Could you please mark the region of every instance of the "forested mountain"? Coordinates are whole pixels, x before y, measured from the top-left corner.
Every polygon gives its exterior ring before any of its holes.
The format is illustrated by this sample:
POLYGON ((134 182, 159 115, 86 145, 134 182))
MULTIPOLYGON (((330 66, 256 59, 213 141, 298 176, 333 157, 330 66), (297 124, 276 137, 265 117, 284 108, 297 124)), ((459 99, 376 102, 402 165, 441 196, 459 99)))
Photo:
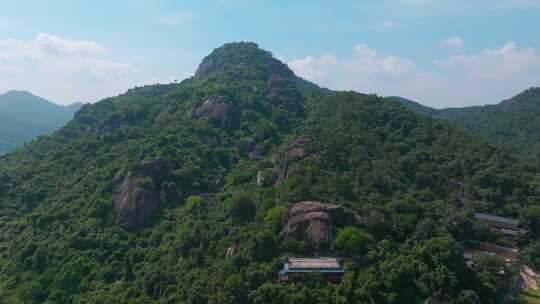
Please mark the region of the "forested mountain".
POLYGON ((7 303, 422 303, 427 299, 444 303, 515 303, 519 299, 509 293, 513 268, 490 256, 473 271, 466 266, 459 242, 479 233, 473 219, 474 210, 524 218, 526 237, 521 240, 527 263, 539 267, 538 219, 540 198, 538 168, 482 140, 478 140, 440 120, 422 117, 404 108, 397 102, 371 95, 324 90, 299 78, 284 64, 253 43, 231 43, 218 48, 203 60, 195 76, 178 84, 137 87, 120 96, 84 106, 66 126, 0 158, 0 297, 7 303), (327 283, 316 274, 284 286, 276 282, 281 259, 286 255, 309 256, 315 250, 332 249, 306 241, 279 237, 291 205, 303 201, 316 201, 341 205, 346 212, 336 231, 336 246, 347 258, 347 271, 340 285, 327 283))
POLYGON ((510 148, 515 151, 528 157, 540 158, 540 118, 540 88, 535 87, 528 89, 512 98, 493 105, 467 107, 459 108, 435 109, 421 105, 413 101, 397 97, 389 97, 398 101, 411 110, 420 114, 432 117, 447 119, 475 135, 483 136, 510 148))
POLYGON ((75 103, 69 106, 61 106, 39 97, 25 91, 11 91, 0 95, 0 154, 10 151, 35 138, 40 135, 50 133, 60 128, 73 118, 74 113, 83 105, 79 103, 75 103))

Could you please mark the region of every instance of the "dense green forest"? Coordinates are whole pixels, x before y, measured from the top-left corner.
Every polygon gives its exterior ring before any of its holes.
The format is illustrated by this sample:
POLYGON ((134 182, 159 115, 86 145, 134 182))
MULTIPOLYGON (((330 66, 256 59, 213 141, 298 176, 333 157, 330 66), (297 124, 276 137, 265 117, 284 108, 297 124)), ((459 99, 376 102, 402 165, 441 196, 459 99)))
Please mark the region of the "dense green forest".
POLYGON ((413 101, 397 97, 389 97, 400 102, 406 107, 411 110, 422 115, 449 120, 456 125, 465 129, 475 136, 482 136, 489 139, 526 157, 536 159, 540 158, 540 120, 536 119, 540 116, 540 88, 533 87, 511 98, 494 105, 478 106, 456 108, 436 109, 424 106, 413 101))
POLYGON ((39 97, 25 91, 10 91, 0 95, 0 155, 12 150, 34 139, 40 135, 47 134, 57 130, 73 118, 74 113, 83 105, 79 103, 75 103, 69 106, 61 106, 39 97))
POLYGON ((494 256, 479 256, 475 272, 466 266, 460 241, 484 233, 474 220, 474 210, 523 218, 523 260, 533 267, 540 268, 540 179, 537 167, 482 139, 477 139, 443 121, 417 115, 393 100, 352 92, 336 92, 322 89, 295 76, 287 66, 253 43, 229 43, 217 49, 203 60, 195 76, 178 84, 137 87, 120 96, 84 106, 65 127, 0 158, 0 303, 377 303, 486 303, 521 303, 520 296, 510 293, 511 278, 516 270, 494 256), (346 274, 340 284, 329 284, 316 274, 282 286, 276 279, 284 255, 310 256, 314 248, 310 242, 280 239, 279 233, 291 204, 308 200, 338 204, 345 209, 344 223, 336 230, 337 247, 348 258, 346 274))

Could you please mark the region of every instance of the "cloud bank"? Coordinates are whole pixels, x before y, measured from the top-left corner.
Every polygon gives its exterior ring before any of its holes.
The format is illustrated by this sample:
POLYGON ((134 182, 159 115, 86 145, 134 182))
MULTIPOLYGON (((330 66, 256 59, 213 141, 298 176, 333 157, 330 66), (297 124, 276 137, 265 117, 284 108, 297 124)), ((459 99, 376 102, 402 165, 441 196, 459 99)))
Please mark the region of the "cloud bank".
POLYGON ((127 75, 137 70, 131 63, 112 59, 107 48, 94 41, 88 40, 72 40, 46 33, 39 33, 34 40, 27 41, 12 39, 0 39, 0 91, 15 89, 31 90, 36 94, 46 97, 55 96, 55 101, 65 104, 80 100, 82 96, 84 102, 92 102, 98 99, 117 94, 126 89, 131 85, 127 75))
MULTIPOLYGON (((531 86, 540 86, 540 56, 536 49, 519 46, 516 42, 508 42, 498 48, 481 50, 475 53, 460 52, 435 61, 429 66, 419 67, 415 61, 395 55, 384 55, 364 44, 358 44, 351 50, 350 55, 340 58, 332 54, 326 54, 319 56, 309 56, 289 61, 288 65, 301 77, 332 89, 351 90, 388 96, 397 95, 413 99, 428 105, 437 107, 460 106, 479 104, 495 103, 504 98, 508 98, 531 86)), ((441 45, 459 51, 466 44, 460 37, 454 37, 443 41, 441 45)))

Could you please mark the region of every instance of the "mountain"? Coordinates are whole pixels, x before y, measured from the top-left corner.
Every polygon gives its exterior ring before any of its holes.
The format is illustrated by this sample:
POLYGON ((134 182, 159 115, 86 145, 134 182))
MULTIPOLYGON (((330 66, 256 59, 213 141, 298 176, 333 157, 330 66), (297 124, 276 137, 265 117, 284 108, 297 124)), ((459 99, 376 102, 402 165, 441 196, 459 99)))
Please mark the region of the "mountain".
MULTIPOLYGON (((396 102, 373 95, 325 90, 298 77, 284 64, 252 42, 230 43, 214 50, 200 65, 196 75, 177 84, 137 87, 121 95, 83 106, 66 126, 0 158, 0 298, 9 303, 421 303, 428 299, 446 303, 501 303, 516 300, 509 287, 516 270, 495 257, 484 256, 473 271, 466 266, 460 241, 479 235, 497 238, 474 222, 474 210, 515 217, 534 213, 540 199, 536 190, 540 184, 538 168, 481 139, 474 138, 444 122, 415 114, 396 102), (317 274, 299 277, 286 286, 276 282, 282 259, 287 256, 309 256, 316 252, 336 255, 336 247, 346 259, 347 270, 341 284, 328 284, 317 274)), ((538 267, 537 234, 533 221, 525 221, 523 246, 527 263, 538 267)))
POLYGON ((540 121, 536 118, 540 116, 540 88, 534 87, 528 89, 512 98, 494 105, 478 106, 458 108, 436 109, 424 106, 412 101, 397 97, 389 97, 399 102, 409 109, 419 114, 431 117, 446 119, 467 130, 472 134, 485 137, 511 149, 525 156, 540 159, 540 121))
POLYGON ((10 151, 35 138, 40 135, 51 133, 64 125, 72 118, 74 114, 82 105, 81 103, 75 103, 68 106, 61 106, 25 91, 11 91, 0 95, 0 154, 10 151))
POLYGON ((435 117, 439 114, 439 110, 426 106, 423 105, 414 101, 401 97, 395 96, 391 96, 386 98, 398 102, 408 109, 414 112, 422 115, 431 117, 435 117))

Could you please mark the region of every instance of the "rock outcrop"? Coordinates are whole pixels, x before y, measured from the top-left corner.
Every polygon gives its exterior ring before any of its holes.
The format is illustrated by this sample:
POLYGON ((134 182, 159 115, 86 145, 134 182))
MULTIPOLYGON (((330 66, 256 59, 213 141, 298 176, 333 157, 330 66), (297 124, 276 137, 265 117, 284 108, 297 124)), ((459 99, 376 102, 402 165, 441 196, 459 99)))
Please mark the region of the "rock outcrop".
POLYGON ((230 123, 234 119, 235 109, 233 105, 227 102, 225 98, 221 96, 211 97, 204 100, 202 104, 193 111, 192 117, 196 118, 211 117, 218 119, 222 125, 226 125, 230 123))
POLYGON ((286 154, 285 162, 288 163, 296 161, 308 155, 310 151, 311 143, 311 139, 305 137, 301 137, 301 138, 296 139, 293 143, 291 148, 286 154))
POLYGON ((278 175, 276 171, 276 170, 268 168, 257 172, 257 178, 256 176, 257 185, 260 187, 266 187, 274 185, 277 179, 278 175))
POLYGON ((237 147, 240 153, 245 154, 251 159, 254 160, 260 159, 262 155, 262 152, 257 143, 254 139, 249 138, 247 139, 241 140, 237 145, 237 147))
MULTIPOLYGON (((161 206, 160 191, 160 187, 162 180, 167 173, 167 167, 161 158, 149 161, 142 161, 137 168, 135 168, 127 173, 115 197, 114 208, 117 224, 121 227, 129 231, 138 230, 147 226, 155 215, 159 212, 161 206)), ((119 176, 115 176, 116 181, 119 176)))
POLYGON ((313 152, 311 139, 304 137, 300 137, 294 141, 289 149, 285 153, 284 161, 283 162, 283 166, 279 172, 278 177, 278 183, 292 176, 297 172, 297 168, 294 166, 294 162, 298 161, 307 156, 313 152))
POLYGON ((281 88, 286 86, 292 82, 288 79, 284 78, 279 75, 272 75, 268 81, 267 80, 267 85, 269 90, 273 90, 281 88))
POLYGON ((301 241, 309 241, 317 250, 324 244, 331 248, 334 246, 334 225, 343 225, 344 219, 344 212, 342 207, 332 204, 326 204, 318 202, 307 201, 294 204, 289 211, 288 221, 280 233, 280 238, 285 239, 295 239, 301 241))

